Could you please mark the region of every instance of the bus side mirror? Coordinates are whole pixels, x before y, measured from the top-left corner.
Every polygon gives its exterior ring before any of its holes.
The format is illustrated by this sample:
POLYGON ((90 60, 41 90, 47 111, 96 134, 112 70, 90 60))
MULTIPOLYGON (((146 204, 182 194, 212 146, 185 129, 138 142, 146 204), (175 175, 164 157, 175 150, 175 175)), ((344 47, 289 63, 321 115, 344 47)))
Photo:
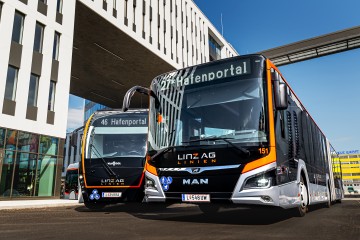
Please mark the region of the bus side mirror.
POLYGON ((125 112, 129 109, 131 99, 135 92, 139 92, 139 93, 153 97, 155 100, 155 105, 156 109, 160 109, 160 102, 155 93, 151 90, 147 88, 139 86, 135 86, 131 88, 126 92, 126 93, 123 100, 123 104, 122 111, 125 112))
POLYGON ((148 89, 144 87, 139 86, 135 86, 131 88, 130 88, 126 93, 123 100, 123 104, 122 111, 125 112, 129 109, 130 105, 130 103, 131 99, 135 92, 138 92, 147 95, 149 95, 149 89, 148 89))
POLYGON ((288 108, 287 90, 287 86, 286 83, 280 83, 280 77, 276 71, 275 70, 272 74, 273 88, 274 92, 275 108, 278 110, 284 110, 288 108))

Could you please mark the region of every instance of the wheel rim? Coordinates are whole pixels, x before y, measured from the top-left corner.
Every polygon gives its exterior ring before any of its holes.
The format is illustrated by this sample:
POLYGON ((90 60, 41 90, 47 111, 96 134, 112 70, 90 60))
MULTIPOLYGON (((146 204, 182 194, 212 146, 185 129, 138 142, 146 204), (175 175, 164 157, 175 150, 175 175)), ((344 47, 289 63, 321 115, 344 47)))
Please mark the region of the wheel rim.
POLYGON ((300 195, 301 207, 304 208, 307 206, 308 198, 307 194, 307 190, 305 184, 301 182, 300 185, 300 190, 301 188, 300 195))

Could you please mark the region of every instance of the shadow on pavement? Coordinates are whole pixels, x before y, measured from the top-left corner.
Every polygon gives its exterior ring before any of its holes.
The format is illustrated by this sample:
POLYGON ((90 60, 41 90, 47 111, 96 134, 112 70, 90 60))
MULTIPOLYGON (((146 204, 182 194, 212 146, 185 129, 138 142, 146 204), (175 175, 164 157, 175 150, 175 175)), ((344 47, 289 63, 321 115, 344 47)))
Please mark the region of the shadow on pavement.
POLYGON ((291 218, 294 216, 292 211, 280 209, 281 208, 254 207, 246 206, 246 207, 220 208, 219 212, 215 213, 208 213, 206 214, 200 211, 199 207, 195 205, 175 204, 173 205, 157 204, 125 203, 125 204, 109 205, 102 209, 92 210, 88 209, 85 207, 77 207, 75 210, 79 212, 101 212, 108 214, 119 212, 127 213, 141 219, 166 221, 189 222, 223 224, 248 225, 268 225, 283 221, 291 218))

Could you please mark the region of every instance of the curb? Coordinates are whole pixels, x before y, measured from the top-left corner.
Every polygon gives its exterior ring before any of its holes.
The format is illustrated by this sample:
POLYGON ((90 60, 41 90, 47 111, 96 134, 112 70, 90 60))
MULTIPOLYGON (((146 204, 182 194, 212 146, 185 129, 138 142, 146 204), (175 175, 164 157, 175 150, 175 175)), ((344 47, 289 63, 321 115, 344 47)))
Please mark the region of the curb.
POLYGON ((58 200, 36 200, 16 201, 18 200, 12 201, 0 201, 0 210, 7 210, 11 209, 14 210, 19 209, 40 208, 56 207, 69 206, 80 206, 84 205, 76 200, 60 200, 56 199, 58 200))

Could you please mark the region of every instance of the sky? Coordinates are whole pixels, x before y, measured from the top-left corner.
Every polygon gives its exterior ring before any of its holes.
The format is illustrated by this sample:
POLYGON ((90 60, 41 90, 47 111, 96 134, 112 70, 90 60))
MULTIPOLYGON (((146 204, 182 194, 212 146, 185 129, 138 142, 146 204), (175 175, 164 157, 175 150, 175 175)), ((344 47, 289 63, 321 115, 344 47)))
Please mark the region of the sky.
MULTIPOLYGON (((193 0, 218 30, 240 55, 250 54, 314 37, 353 27, 360 25, 360 1, 356 0, 303 0, 299 1, 283 0, 266 1, 262 0, 193 0)), ((284 66, 278 68, 281 72, 303 104, 334 147, 336 151, 360 150, 360 49, 358 49, 284 66)), ((68 129, 76 128, 82 124, 82 117, 83 100, 71 95, 69 103, 69 110, 68 129)))

